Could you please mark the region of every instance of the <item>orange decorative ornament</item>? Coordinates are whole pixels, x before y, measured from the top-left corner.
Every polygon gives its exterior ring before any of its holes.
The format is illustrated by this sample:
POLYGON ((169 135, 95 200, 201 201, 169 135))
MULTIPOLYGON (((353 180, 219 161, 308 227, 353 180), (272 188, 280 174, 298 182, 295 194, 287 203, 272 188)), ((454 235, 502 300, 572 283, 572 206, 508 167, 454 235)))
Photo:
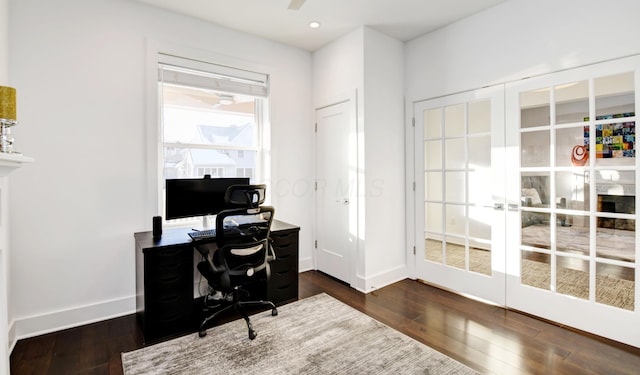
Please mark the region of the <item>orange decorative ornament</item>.
POLYGON ((571 154, 571 161, 574 167, 575 166, 583 166, 587 163, 589 156, 588 150, 587 150, 585 146, 579 145, 577 145, 573 147, 571 154))

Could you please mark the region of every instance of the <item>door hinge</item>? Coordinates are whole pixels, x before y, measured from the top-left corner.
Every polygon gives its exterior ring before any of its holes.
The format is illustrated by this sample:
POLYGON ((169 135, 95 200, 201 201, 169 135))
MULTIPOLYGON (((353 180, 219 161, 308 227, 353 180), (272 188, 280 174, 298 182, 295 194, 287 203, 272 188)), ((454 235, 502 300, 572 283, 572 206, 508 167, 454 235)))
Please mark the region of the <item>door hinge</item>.
POLYGON ((316 122, 315 124, 315 128, 314 132, 317 133, 318 126, 316 122))
POLYGON ((314 242, 314 247, 316 250, 318 246, 318 242, 316 239, 314 242))
POLYGON ((413 255, 416 255, 416 246, 413 246, 413 255))
POLYGON ((412 184, 412 188, 415 193, 416 190, 416 184, 415 180, 412 184))
POLYGON ((317 193, 317 188, 318 184, 316 180, 314 183, 314 189, 317 193))
POLYGON ((415 117, 413 117, 412 120, 412 127, 416 128, 415 127, 415 117))

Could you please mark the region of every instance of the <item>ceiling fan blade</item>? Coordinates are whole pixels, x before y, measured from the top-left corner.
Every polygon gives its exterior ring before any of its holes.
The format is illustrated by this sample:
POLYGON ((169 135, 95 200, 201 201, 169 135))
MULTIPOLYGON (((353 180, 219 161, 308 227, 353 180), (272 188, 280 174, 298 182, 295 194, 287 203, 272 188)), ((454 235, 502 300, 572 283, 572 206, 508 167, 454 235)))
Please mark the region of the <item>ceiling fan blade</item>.
POLYGON ((288 9, 293 10, 299 10, 306 0, 291 0, 289 5, 288 8, 288 9))

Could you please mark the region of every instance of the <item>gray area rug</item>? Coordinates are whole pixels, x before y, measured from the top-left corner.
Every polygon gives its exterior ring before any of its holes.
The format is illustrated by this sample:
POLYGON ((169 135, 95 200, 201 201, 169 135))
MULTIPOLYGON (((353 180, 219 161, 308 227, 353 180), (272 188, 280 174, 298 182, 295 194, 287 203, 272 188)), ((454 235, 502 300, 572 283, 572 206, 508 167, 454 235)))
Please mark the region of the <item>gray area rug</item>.
POLYGON ((258 336, 254 341, 248 339, 246 325, 242 319, 209 329, 206 337, 200 339, 196 333, 134 351, 122 354, 124 375, 145 374, 478 374, 474 370, 387 326, 325 294, 319 294, 278 308, 279 315, 272 318, 270 310, 254 315, 251 319, 258 336))

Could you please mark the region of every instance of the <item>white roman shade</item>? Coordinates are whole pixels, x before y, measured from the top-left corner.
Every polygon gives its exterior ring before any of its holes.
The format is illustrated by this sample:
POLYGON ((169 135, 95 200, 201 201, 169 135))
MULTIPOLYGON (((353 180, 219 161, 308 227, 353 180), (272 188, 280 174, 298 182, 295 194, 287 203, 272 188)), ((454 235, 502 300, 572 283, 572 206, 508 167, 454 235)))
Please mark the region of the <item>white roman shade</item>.
POLYGON ((195 60, 160 53, 158 56, 159 67, 158 76, 158 81, 167 84, 173 84, 181 86, 194 87, 216 91, 246 95, 257 97, 268 97, 268 75, 261 73, 195 60))

